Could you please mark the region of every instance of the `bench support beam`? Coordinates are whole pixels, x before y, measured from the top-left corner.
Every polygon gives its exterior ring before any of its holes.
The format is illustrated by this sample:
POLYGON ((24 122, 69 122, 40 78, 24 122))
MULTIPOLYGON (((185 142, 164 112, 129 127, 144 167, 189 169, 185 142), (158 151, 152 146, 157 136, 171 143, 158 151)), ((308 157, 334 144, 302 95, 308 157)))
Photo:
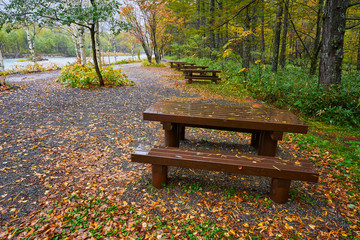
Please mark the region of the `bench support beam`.
POLYGON ((270 193, 270 199, 277 203, 282 204, 287 202, 289 197, 290 186, 291 184, 291 180, 284 179, 272 178, 270 193))

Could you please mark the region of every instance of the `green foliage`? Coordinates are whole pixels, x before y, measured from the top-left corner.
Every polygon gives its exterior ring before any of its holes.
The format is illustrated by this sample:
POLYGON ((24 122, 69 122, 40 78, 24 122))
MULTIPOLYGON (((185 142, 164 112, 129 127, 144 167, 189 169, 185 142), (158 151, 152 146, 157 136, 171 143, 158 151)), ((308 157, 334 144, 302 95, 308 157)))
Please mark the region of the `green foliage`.
POLYGON ((270 66, 261 65, 259 61, 255 64, 251 65, 250 69, 242 69, 241 64, 235 61, 221 59, 217 61, 212 61, 209 59, 192 59, 188 58, 183 60, 207 66, 211 69, 218 69, 223 71, 221 76, 224 80, 221 84, 229 91, 228 95, 235 91, 243 91, 242 88, 246 89, 256 98, 262 100, 280 107, 285 107, 315 119, 338 125, 343 125, 356 127, 360 127, 360 86, 360 73, 357 71, 343 73, 342 84, 333 86, 325 91, 317 82, 317 76, 310 77, 307 72, 299 67, 288 65, 286 69, 282 69, 275 73, 270 70, 270 66))
POLYGON ((298 111, 306 115, 332 124, 352 126, 360 126, 360 106, 360 77, 359 73, 344 73, 341 85, 334 85, 325 91, 317 82, 317 76, 311 77, 302 69, 294 66, 288 66, 286 70, 281 70, 276 74, 271 72, 269 68, 265 67, 265 71, 256 66, 251 68, 246 79, 243 82, 245 87, 252 92, 253 96, 257 98, 271 103, 281 107, 287 106, 292 110, 298 111))
MULTIPOLYGON (((100 86, 98 81, 96 72, 93 65, 87 64, 89 65, 74 64, 76 65, 71 65, 64 67, 57 79, 58 81, 74 88, 85 88, 96 87, 100 86)), ((131 80, 127 79, 126 75, 122 73, 120 69, 113 69, 110 65, 110 67, 101 68, 101 73, 104 79, 105 86, 129 86, 135 84, 131 80)))

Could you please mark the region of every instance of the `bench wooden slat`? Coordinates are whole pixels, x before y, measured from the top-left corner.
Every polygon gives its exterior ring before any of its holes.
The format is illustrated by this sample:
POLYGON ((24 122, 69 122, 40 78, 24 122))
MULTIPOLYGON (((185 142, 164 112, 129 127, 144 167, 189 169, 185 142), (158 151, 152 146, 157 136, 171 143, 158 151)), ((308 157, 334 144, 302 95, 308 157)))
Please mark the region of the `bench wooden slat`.
POLYGON ((241 154, 241 156, 233 153, 221 153, 209 151, 198 151, 168 147, 148 147, 141 146, 130 156, 133 162, 152 163, 152 185, 157 188, 162 188, 163 184, 167 184, 167 167, 172 166, 218 171, 238 173, 248 175, 271 177, 270 198, 277 203, 283 203, 287 202, 290 190, 291 180, 296 180, 317 182, 319 176, 310 161, 303 160, 296 162, 292 162, 288 160, 279 158, 264 156, 257 156, 241 154))
POLYGON ((222 71, 218 70, 214 70, 204 69, 205 70, 199 69, 184 69, 183 72, 187 72, 200 73, 219 73, 222 71))
POLYGON ((206 152, 184 150, 176 148, 162 147, 158 147, 148 151, 138 148, 132 155, 132 161, 137 162, 148 163, 160 165, 172 166, 201 169, 216 171, 220 171, 238 173, 248 175, 252 175, 268 177, 273 177, 292 180, 298 180, 316 182, 318 181, 318 175, 311 164, 307 164, 303 161, 298 165, 297 165, 286 160, 264 156, 242 155, 241 156, 229 153, 226 154, 213 152, 212 153, 206 152))
POLYGON ((165 156, 174 157, 179 156, 178 152, 180 152, 182 156, 192 158, 200 159, 202 158, 206 160, 222 158, 230 163, 235 164, 239 164, 255 166, 260 165, 266 167, 273 168, 274 166, 282 170, 293 170, 297 171, 301 168, 302 171, 312 174, 317 172, 314 169, 313 165, 310 161, 302 160, 296 160, 292 161, 288 159, 284 159, 276 157, 263 156, 243 154, 238 154, 221 152, 221 153, 210 151, 203 151, 205 150, 198 151, 183 149, 167 147, 153 147, 149 153, 155 155, 157 154, 165 156))

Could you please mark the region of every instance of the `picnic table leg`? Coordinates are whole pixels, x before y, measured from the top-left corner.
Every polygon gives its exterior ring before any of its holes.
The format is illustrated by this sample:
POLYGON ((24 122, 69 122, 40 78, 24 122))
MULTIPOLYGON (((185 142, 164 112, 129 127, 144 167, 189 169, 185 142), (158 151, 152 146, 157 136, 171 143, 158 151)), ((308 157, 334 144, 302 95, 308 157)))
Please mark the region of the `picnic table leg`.
POLYGON ((163 165, 152 164, 152 185, 156 188, 160 189, 164 186, 163 185, 167 183, 167 175, 168 167, 163 165))
POLYGON ((163 128, 165 131, 165 146, 174 147, 179 147, 179 136, 178 132, 179 124, 174 123, 170 123, 164 122, 163 124, 163 128))
POLYGON ((191 71, 188 76, 188 84, 191 84, 192 82, 192 77, 193 75, 191 71))
POLYGON ((179 124, 178 130, 179 140, 185 140, 185 125, 181 124, 179 124))
POLYGON ((258 148, 259 146, 260 137, 260 133, 259 132, 256 132, 252 133, 251 137, 251 141, 250 145, 254 147, 254 148, 258 148))
POLYGON ((270 199, 271 199, 275 202, 281 204, 285 203, 288 201, 289 193, 291 182, 291 180, 285 179, 272 178, 270 193, 270 199))
POLYGON ((273 131, 261 131, 260 133, 259 146, 258 151, 258 155, 268 156, 272 156, 273 158, 276 154, 277 146, 277 140, 274 140, 272 136, 273 135, 273 131))

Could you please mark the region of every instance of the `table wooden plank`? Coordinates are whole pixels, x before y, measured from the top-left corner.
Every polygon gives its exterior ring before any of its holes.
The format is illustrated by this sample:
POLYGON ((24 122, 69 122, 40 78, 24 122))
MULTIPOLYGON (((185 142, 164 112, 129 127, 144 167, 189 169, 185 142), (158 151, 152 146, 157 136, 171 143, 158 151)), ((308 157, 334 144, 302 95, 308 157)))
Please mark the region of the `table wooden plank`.
POLYGON ((307 133, 309 127, 289 111, 271 108, 258 108, 248 105, 236 106, 220 105, 201 103, 172 102, 168 101, 161 101, 154 104, 143 113, 144 120, 159 121, 163 122, 176 123, 201 127, 220 127, 234 129, 250 129, 266 131, 292 132, 297 133, 307 133))

